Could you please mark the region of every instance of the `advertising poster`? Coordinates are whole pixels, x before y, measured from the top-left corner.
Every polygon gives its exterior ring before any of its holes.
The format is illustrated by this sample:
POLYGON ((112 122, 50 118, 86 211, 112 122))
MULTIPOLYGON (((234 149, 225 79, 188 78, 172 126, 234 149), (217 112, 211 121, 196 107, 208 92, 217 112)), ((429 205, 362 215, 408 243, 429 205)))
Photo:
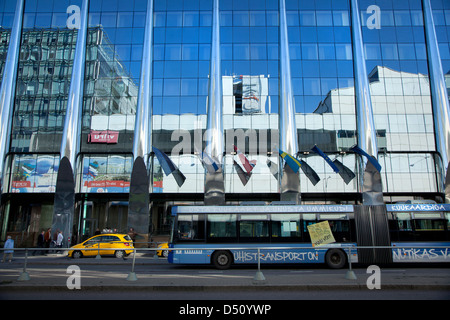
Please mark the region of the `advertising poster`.
POLYGON ((131 158, 123 156, 111 156, 107 157, 103 156, 92 156, 83 158, 83 171, 81 192, 94 193, 128 193, 130 186, 131 164, 131 158))
POLYGON ((59 163, 59 157, 52 155, 21 155, 23 156, 17 155, 14 159, 11 186, 11 193, 30 193, 34 192, 39 193, 47 193, 55 192, 57 174, 59 163))

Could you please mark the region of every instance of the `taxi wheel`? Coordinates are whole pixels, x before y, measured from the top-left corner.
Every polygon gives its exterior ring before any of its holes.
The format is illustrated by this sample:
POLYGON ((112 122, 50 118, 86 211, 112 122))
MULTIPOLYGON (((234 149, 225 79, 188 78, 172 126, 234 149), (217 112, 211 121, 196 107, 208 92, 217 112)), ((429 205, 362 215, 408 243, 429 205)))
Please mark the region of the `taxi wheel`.
POLYGON ((118 251, 115 251, 115 257, 121 259, 119 258, 124 258, 125 256, 125 252, 120 250, 116 250, 118 251))
POLYGON ((72 254, 72 258, 77 259, 82 258, 83 256, 82 252, 80 251, 74 251, 72 254))

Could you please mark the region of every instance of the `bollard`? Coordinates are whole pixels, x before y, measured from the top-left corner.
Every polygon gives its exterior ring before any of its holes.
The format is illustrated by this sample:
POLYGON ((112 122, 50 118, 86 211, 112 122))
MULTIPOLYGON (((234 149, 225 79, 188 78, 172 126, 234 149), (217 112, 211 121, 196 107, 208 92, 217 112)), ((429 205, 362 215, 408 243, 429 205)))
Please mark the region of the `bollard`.
POLYGON ((352 280, 356 280, 357 278, 353 270, 352 271, 351 256, 351 247, 349 247, 348 250, 348 256, 349 270, 346 272, 345 279, 352 280))
POLYGON ((132 269, 130 273, 129 273, 127 278, 125 279, 128 281, 137 281, 137 277, 134 271, 135 259, 136 253, 136 249, 134 248, 133 254, 132 269))
POLYGON ((18 281, 26 281, 30 280, 30 277, 27 271, 27 263, 28 249, 25 249, 25 259, 23 271, 20 276, 19 275, 18 281))
POLYGON ((253 279, 254 283, 258 283, 259 282, 265 281, 265 278, 263 274, 260 269, 260 250, 258 247, 258 269, 253 279))
POLYGON ((95 258, 96 259, 101 259, 100 252, 100 241, 98 244, 98 252, 95 258))

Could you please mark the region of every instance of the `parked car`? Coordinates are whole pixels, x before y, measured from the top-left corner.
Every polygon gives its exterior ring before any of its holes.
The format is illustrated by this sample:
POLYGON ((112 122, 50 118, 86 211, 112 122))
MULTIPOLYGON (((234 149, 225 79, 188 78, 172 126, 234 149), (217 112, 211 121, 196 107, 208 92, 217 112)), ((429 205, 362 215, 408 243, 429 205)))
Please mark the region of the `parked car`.
MULTIPOLYGON (((156 253, 159 257, 167 257, 169 252, 169 250, 157 250, 156 253)), ((156 248, 161 249, 167 249, 168 247, 168 243, 166 242, 167 243, 162 243, 156 248)))
POLYGON ((98 254, 101 256, 108 255, 112 255, 118 258, 123 258, 133 252, 133 244, 132 240, 129 235, 125 234, 101 234, 90 238, 85 241, 81 243, 71 247, 68 254, 69 257, 76 258, 95 256, 98 254), (92 249, 90 250, 85 250, 87 249, 92 249), (96 250, 91 250, 93 249, 98 249, 96 250))

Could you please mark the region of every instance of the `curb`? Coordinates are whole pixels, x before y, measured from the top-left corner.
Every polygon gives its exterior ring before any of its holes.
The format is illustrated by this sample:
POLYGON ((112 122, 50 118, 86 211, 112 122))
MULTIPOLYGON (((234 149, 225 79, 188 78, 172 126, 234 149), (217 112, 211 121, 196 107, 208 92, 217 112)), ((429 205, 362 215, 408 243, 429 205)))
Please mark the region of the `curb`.
MULTIPOLYGON (((0 286, 0 294, 4 292, 37 291, 72 291, 76 292, 91 291, 168 291, 190 291, 194 292, 209 291, 213 292, 230 291, 253 291, 257 290, 265 291, 269 290, 276 291, 326 291, 353 290, 376 291, 368 289, 366 285, 357 284, 349 285, 272 285, 258 284, 242 286, 238 285, 222 286, 211 286, 199 285, 201 286, 159 285, 152 286, 146 285, 119 285, 83 285, 80 290, 71 290, 64 286, 38 286, 22 285, 18 286, 12 285, 4 285, 0 286)), ((450 291, 450 285, 418 285, 396 284, 387 284, 381 286, 380 290, 441 290, 450 291)))

